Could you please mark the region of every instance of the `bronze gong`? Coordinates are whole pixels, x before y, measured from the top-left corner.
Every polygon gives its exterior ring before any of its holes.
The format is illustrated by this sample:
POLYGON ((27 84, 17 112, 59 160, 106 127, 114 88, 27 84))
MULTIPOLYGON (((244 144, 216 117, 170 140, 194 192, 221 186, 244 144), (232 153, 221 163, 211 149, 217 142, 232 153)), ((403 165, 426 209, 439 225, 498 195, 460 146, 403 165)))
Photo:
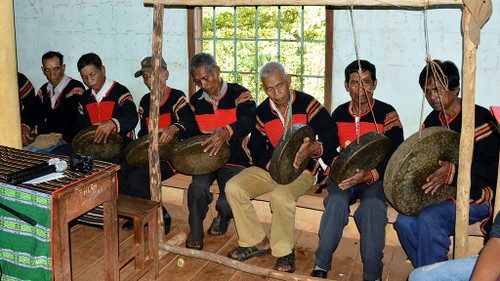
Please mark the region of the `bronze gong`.
POLYGON ((94 137, 97 126, 93 125, 86 128, 77 133, 72 141, 73 151, 80 154, 89 156, 97 160, 107 161, 119 155, 122 149, 123 145, 123 139, 119 134, 113 133, 109 136, 106 143, 94 143, 94 137))
POLYGON ((309 158, 305 160, 300 164, 298 169, 294 169, 293 165, 296 155, 303 143, 304 138, 308 137, 309 139, 314 140, 316 135, 312 127, 302 124, 294 124, 291 128, 287 129, 286 134, 283 135, 273 152, 270 163, 269 171, 273 180, 280 184, 288 184, 292 182, 301 175, 309 162, 309 158))
POLYGON ((384 177, 384 190, 386 197, 391 204, 397 211, 406 215, 415 216, 419 214, 422 209, 429 205, 440 203, 446 200, 451 196, 456 196, 456 188, 449 185, 445 185, 438 189, 434 195, 424 193, 422 186, 426 183, 426 179, 439 168, 438 160, 448 161, 456 165, 458 164, 460 135, 456 132, 442 127, 430 127, 422 130, 421 135, 417 132, 411 136, 400 145, 389 160, 384 177))
MULTIPOLYGON (((149 135, 144 135, 133 141, 129 143, 126 147, 124 151, 126 161, 133 166, 140 167, 149 166, 149 135)), ((158 148, 159 158, 161 161, 165 161, 169 160, 172 154, 173 148, 178 141, 175 136, 171 141, 163 145, 159 145, 158 148)))
POLYGON ((333 163, 330 170, 330 177, 334 183, 338 185, 340 183, 344 180, 353 176, 356 174, 356 169, 360 169, 368 171, 376 167, 386 157, 390 150, 390 140, 383 134, 373 131, 371 131, 362 135, 357 139, 355 140, 342 150, 337 158, 333 163))
POLYGON ((209 156, 209 152, 204 152, 205 147, 200 144, 212 135, 199 135, 179 141, 174 145, 171 158, 171 162, 177 171, 190 175, 200 175, 210 173, 221 168, 229 161, 231 154, 230 146, 227 142, 223 145, 217 155, 209 156))

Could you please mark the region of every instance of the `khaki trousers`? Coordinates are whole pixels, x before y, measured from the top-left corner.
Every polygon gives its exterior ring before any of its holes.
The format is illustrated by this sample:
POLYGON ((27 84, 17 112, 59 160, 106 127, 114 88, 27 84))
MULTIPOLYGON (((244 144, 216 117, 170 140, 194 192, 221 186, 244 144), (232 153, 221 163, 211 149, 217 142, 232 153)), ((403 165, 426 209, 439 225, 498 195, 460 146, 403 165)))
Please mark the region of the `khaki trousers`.
POLYGON ((294 233, 296 206, 297 199, 313 186, 315 179, 308 171, 304 171, 296 180, 289 184, 285 185, 277 184, 271 177, 269 172, 258 167, 249 167, 244 170, 229 180, 226 185, 226 196, 233 213, 234 220, 239 239, 237 244, 241 247, 250 247, 255 245, 262 241, 266 236, 265 232, 259 220, 255 208, 250 200, 264 193, 271 192, 270 206, 272 214, 270 236, 270 245, 273 256, 278 257, 286 256, 291 253, 294 247, 294 233))

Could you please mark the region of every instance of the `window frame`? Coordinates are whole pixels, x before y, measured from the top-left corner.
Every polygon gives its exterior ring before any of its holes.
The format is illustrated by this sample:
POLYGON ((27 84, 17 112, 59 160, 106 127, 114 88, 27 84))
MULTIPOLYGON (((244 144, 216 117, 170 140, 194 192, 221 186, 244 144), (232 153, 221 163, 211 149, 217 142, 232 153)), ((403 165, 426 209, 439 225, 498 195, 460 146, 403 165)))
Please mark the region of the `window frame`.
MULTIPOLYGON (((333 54, 334 8, 333 6, 325 6, 325 25, 326 23, 325 32, 325 59, 324 88, 324 107, 331 113, 332 94, 333 64, 333 54)), ((187 12, 188 12, 187 20, 188 52, 189 61, 197 53, 202 52, 202 44, 201 40, 195 40, 195 38, 202 38, 202 11, 201 7, 189 7, 187 12)), ((197 88, 191 79, 189 79, 189 96, 192 96, 196 92, 197 88)))

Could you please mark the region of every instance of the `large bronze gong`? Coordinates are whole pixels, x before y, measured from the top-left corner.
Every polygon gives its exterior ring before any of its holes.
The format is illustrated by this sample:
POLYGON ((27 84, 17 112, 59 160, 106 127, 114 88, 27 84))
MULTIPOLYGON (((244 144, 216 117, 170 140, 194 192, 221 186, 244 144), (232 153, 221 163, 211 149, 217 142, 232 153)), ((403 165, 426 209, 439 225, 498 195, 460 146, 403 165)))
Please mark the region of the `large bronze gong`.
MULTIPOLYGON (((127 145, 124 151, 126 161, 133 166, 140 167, 149 166, 149 152, 148 154, 149 146, 149 135, 144 135, 133 141, 127 145)), ((165 161, 169 160, 172 154, 173 148, 178 141, 178 139, 174 137, 171 141, 166 144, 158 146, 159 159, 162 161, 165 161)))
POLYGON ((221 168, 229 161, 231 154, 230 146, 227 142, 223 145, 217 155, 209 156, 209 152, 204 152, 205 147, 200 144, 212 135, 199 135, 192 137, 177 142, 174 147, 172 153, 171 162, 177 171, 185 174, 194 175, 200 175, 210 173, 221 168))
POLYGON ((372 131, 364 134, 355 140, 342 150, 337 158, 333 163, 330 170, 330 177, 334 183, 338 185, 342 181, 355 175, 357 169, 367 170, 368 171, 374 168, 386 157, 390 150, 390 140, 384 135, 375 131, 372 131))
POLYGON ((269 170, 272 178, 279 184, 288 184, 292 182, 302 174, 310 159, 304 160, 296 170, 293 166, 296 154, 303 143, 304 138, 308 137, 310 139, 314 142, 316 136, 314 131, 310 126, 302 124, 294 124, 291 128, 287 129, 286 134, 283 135, 272 154, 269 170))
POLYGON ((119 134, 113 133, 109 136, 106 143, 95 143, 94 140, 95 132, 98 126, 90 126, 80 131, 74 138, 72 142, 73 151, 80 154, 90 156, 94 159, 98 160, 107 161, 119 155, 123 147, 123 139, 119 134))
POLYGON ((440 127, 430 127, 422 130, 421 139, 419 132, 415 133, 402 143, 394 153, 388 163, 384 177, 384 191, 388 200, 398 212, 412 216, 418 215, 423 208, 429 205, 443 202, 451 196, 456 196, 456 187, 446 185, 442 187, 433 195, 424 193, 422 186, 426 183, 426 179, 439 168, 438 160, 448 161, 456 165, 458 164, 460 135, 454 131, 440 127))

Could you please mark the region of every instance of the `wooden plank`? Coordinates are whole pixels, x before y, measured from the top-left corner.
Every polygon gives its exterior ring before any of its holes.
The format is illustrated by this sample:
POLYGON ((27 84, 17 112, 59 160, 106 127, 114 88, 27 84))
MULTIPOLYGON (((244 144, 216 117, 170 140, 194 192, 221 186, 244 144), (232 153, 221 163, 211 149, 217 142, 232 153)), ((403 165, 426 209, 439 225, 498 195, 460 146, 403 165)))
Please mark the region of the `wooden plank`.
MULTIPOLYGON (((348 238, 343 237, 333 256, 332 263, 332 270, 328 273, 329 278, 339 280, 349 280, 353 270, 357 257, 359 254, 359 240, 348 238)), ((351 280, 356 280, 355 278, 351 280)))
POLYGON ((458 172, 456 212, 455 239, 455 249, 454 254, 455 258, 461 258, 467 256, 468 249, 469 209, 469 204, 471 181, 471 168, 474 146, 475 120, 475 95, 476 61, 476 45, 470 40, 470 30, 471 12, 466 8, 463 9, 464 19, 464 31, 463 39, 464 43, 462 99, 462 127, 460 137, 460 147, 458 172))
MULTIPOLYGON (((236 269, 229 267, 220 265, 216 263, 209 263, 195 276, 194 276, 193 280, 215 281, 224 280, 229 280, 236 273, 236 269)), ((206 241, 211 244, 220 246, 218 251, 217 249, 217 253, 222 256, 226 256, 228 252, 237 246, 237 236, 233 225, 232 230, 231 227, 225 235, 219 237, 222 239, 209 239, 212 241, 206 241)))
POLYGON ((271 4, 269 0, 144 0, 144 4, 159 4, 169 6, 267 6, 271 5, 284 6, 308 6, 312 5, 323 6, 361 6, 386 7, 390 6, 399 7, 424 7, 450 5, 462 6, 464 1, 458 0, 274 0, 271 4))
POLYGON ((384 271, 387 271, 387 279, 385 279, 385 274, 383 280, 407 280, 408 274, 414 269, 410 262, 407 262, 407 257, 405 251, 400 247, 394 247, 393 253, 388 262, 385 262, 384 258, 384 271))
POLYGON ((326 40, 325 45, 325 71, 324 94, 324 102, 323 104, 329 113, 333 112, 332 103, 333 83, 332 79, 333 75, 333 64, 334 44, 333 40, 334 28, 334 10, 332 6, 327 6, 325 13, 326 20, 325 27, 325 36, 326 40))
POLYGON ((5 133, 0 134, 0 144, 16 148, 22 148, 21 129, 20 125, 19 102, 17 75, 17 61, 15 33, 16 33, 14 21, 14 1, 0 1, 0 19, 1 33, 0 40, 2 64, 0 64, 0 93, 2 93, 2 102, 0 105, 0 114, 2 121, 0 124, 0 131, 5 133))
POLYGON ((318 245, 319 238, 317 233, 301 231, 300 234, 296 240, 295 246, 296 262, 296 273, 306 275, 310 275, 314 267, 315 259, 315 252, 318 245))

